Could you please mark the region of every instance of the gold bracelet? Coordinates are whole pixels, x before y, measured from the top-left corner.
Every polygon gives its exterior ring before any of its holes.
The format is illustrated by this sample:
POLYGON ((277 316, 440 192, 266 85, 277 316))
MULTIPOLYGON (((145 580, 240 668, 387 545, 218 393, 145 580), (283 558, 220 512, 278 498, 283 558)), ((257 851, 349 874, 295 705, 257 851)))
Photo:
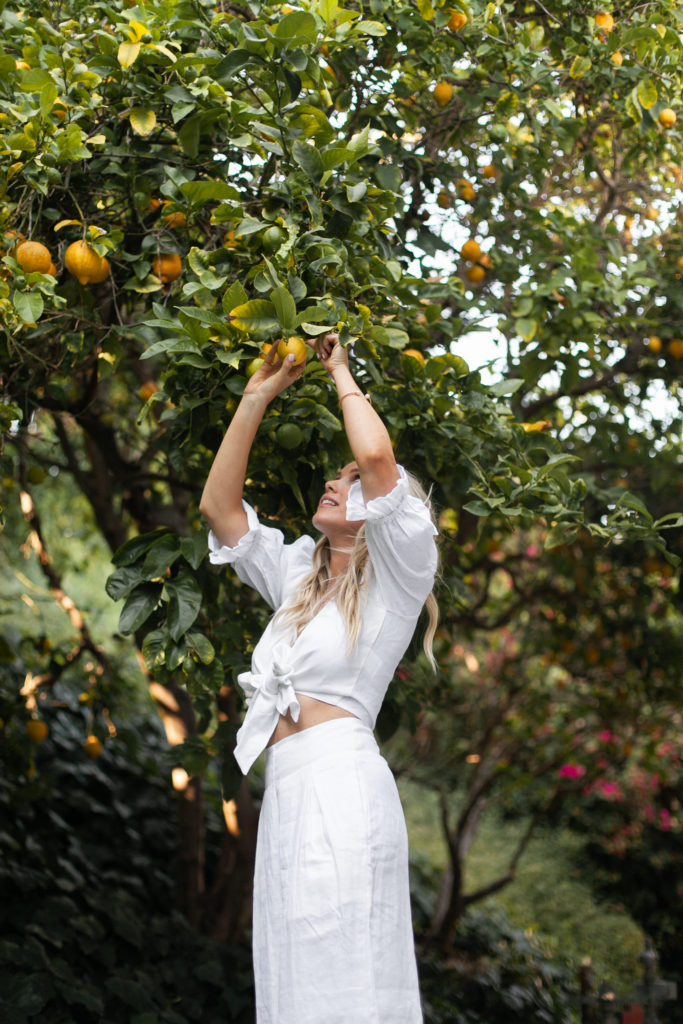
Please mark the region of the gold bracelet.
POLYGON ((369 401, 369 396, 364 395, 361 391, 358 390, 354 391, 348 392, 339 398, 340 405, 346 397, 353 396, 357 396, 362 397, 369 401))
POLYGON ((345 395, 344 393, 339 400, 340 407, 344 398, 348 398, 349 395, 356 394, 360 396, 361 398, 365 398, 365 394, 360 391, 347 391, 345 395))

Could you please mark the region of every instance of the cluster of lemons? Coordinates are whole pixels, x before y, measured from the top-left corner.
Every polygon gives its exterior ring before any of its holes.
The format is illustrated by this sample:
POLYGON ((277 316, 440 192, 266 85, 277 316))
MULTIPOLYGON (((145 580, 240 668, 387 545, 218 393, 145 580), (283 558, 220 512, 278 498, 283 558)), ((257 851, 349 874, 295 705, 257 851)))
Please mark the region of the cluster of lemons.
MULTIPOLYGON (((102 283, 110 274, 110 265, 106 257, 100 255, 82 238, 68 246, 64 255, 64 264, 69 272, 83 285, 102 283)), ((57 271, 49 249, 41 242, 20 239, 12 254, 25 273, 41 273, 57 278, 57 271)))

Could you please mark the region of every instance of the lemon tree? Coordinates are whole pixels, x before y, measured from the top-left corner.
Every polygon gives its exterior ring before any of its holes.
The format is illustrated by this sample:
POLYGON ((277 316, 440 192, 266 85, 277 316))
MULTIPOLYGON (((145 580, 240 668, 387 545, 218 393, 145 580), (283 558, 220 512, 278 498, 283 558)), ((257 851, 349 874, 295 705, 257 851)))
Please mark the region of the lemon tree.
MULTIPOLYGON (((671 0, 656 0, 625 19, 599 6, 554 0, 522 13, 513 5, 389 0, 222 4, 199 0, 51 5, 18 1, 0 13, 0 310, 4 479, 24 481, 1 498, 19 505, 32 465, 74 477, 114 558, 107 592, 121 604, 120 630, 138 645, 162 708, 179 708, 170 731, 191 784, 179 802, 192 850, 182 888, 196 921, 202 916, 195 882, 200 855, 199 776, 218 763, 227 800, 240 792, 230 749, 241 714, 232 684, 245 662, 245 641, 263 622, 257 602, 206 566, 206 535, 196 505, 213 453, 265 344, 337 330, 350 351, 354 372, 389 427, 398 457, 434 486, 443 524, 442 656, 466 621, 486 637, 523 609, 512 604, 495 615, 497 596, 488 588, 487 544, 527 534, 550 559, 585 535, 641 563, 656 557, 677 576, 681 534, 680 444, 683 218, 681 211, 681 63, 680 12, 671 0), (462 351, 476 337, 496 339, 500 358, 492 383, 462 351), (38 263, 22 264, 21 245, 40 245, 38 263)), ((323 367, 310 359, 299 385, 268 410, 250 463, 251 498, 293 537, 314 508, 325 478, 348 455, 342 425, 323 367)), ((421 683, 404 697, 391 693, 384 727, 415 714, 427 695, 421 683)), ((526 609, 547 607, 541 573, 521 582, 526 609)), ((246 863, 253 852, 253 832, 235 837, 246 863)))

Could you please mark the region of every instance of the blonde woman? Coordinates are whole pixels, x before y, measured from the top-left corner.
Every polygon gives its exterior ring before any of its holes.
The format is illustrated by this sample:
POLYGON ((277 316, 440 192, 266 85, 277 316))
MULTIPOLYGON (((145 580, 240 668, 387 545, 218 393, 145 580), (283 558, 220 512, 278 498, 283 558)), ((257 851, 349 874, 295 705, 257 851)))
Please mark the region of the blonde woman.
POLYGON ((275 612, 253 653, 251 670, 238 677, 246 696, 247 712, 237 736, 235 756, 244 775, 265 748, 265 788, 258 828, 253 899, 253 947, 257 1024, 422 1024, 422 1017, 410 906, 407 831, 395 780, 373 737, 374 724, 391 678, 410 641, 425 601, 431 618, 424 646, 430 656, 437 615, 432 589, 437 565, 434 522, 423 490, 396 464, 387 429, 356 385, 338 337, 330 333, 314 344, 336 387, 353 460, 327 483, 312 521, 321 539, 305 534, 289 545, 280 530, 264 526, 242 496, 249 452, 267 405, 303 373, 290 359, 275 365, 275 345, 249 383, 211 468, 199 507, 209 525, 210 561, 231 564, 241 580, 256 589, 275 612))

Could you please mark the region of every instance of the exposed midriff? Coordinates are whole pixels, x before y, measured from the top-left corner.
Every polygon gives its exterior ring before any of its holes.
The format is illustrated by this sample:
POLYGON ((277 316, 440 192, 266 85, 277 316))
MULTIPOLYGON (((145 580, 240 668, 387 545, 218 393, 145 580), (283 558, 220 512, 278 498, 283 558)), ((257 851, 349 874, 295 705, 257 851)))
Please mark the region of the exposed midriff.
POLYGON ((300 706, 300 712, 298 722, 294 722, 289 711, 285 715, 281 715, 267 745, 269 746, 290 735, 329 720, 341 717, 359 717, 341 708, 321 700, 301 694, 297 694, 300 706))

